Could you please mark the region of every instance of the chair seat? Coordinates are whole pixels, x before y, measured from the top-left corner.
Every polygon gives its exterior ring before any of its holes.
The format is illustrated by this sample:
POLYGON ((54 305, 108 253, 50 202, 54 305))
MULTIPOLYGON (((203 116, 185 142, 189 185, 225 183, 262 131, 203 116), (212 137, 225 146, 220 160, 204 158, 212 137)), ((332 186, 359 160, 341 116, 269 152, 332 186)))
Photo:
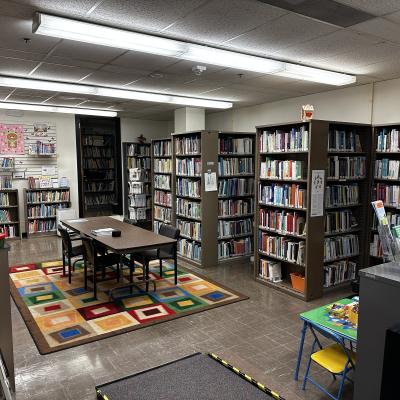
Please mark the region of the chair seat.
POLYGON ((83 255, 83 247, 82 245, 78 245, 76 246, 72 246, 71 257, 74 257, 83 255))
POLYGON ((173 255, 168 252, 161 249, 160 250, 158 254, 157 249, 150 249, 148 250, 144 250, 140 252, 134 253, 133 252, 133 257, 137 260, 139 261, 144 258, 147 261, 158 260, 156 259, 162 258, 166 259, 171 258, 173 258, 173 255))
POLYGON ((118 264, 120 261, 120 255, 115 253, 112 253, 101 256, 98 256, 97 261, 97 267, 100 268, 106 267, 118 264))
MULTIPOLYGON (((334 344, 316 352, 311 355, 311 359, 319 365, 334 374, 339 374, 343 372, 346 366, 346 362, 348 361, 348 358, 341 346, 338 344, 334 344)), ((352 350, 348 350, 351 358, 354 364, 356 364, 356 354, 352 350)), ((349 364, 347 369, 352 369, 351 364, 349 364)))

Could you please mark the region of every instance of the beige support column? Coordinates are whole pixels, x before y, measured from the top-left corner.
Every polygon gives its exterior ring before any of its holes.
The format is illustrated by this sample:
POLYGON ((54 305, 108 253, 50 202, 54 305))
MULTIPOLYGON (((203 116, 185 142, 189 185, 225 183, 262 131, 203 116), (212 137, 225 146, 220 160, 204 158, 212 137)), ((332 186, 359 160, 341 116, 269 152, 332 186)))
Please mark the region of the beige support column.
POLYGON ((187 107, 175 109, 174 118, 174 133, 181 133, 195 131, 200 131, 205 129, 205 109, 201 108, 187 107))

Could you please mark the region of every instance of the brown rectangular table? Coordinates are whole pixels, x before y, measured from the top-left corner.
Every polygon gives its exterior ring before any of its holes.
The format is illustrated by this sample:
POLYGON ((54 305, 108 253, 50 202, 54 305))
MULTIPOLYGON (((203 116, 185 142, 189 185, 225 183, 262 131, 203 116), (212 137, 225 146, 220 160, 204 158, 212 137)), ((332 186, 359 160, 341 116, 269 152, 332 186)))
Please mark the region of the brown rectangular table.
MULTIPOLYGON (((90 217, 79 219, 61 221, 65 226, 73 231, 90 237, 106 248, 117 254, 124 255, 131 254, 143 250, 163 248, 163 246, 174 245, 174 257, 175 279, 177 274, 177 251, 176 240, 155 233, 110 217, 90 217), (104 228, 113 228, 121 231, 121 237, 103 236, 94 235, 91 231, 104 228)), ((145 271, 146 289, 148 291, 149 274, 148 265, 144 266, 145 271)))

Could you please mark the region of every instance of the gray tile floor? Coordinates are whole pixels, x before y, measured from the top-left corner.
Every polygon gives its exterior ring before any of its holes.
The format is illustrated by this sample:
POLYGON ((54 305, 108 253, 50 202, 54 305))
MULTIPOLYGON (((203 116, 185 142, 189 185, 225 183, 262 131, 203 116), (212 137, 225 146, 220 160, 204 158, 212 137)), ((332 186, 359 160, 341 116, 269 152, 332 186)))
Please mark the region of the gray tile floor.
MULTIPOLYGON (((245 371, 277 392, 288 400, 320 400, 329 399, 311 385, 303 392, 299 383, 292 381, 301 326, 298 316, 301 312, 348 294, 344 292, 334 292, 322 300, 306 303, 275 291, 254 282, 250 265, 240 264, 198 271, 225 285, 250 296, 249 300, 236 303, 92 343, 44 356, 40 355, 16 307, 12 305, 14 347, 17 381, 17 400, 95 400, 94 386, 130 374, 197 352, 214 352, 245 371)), ((47 237, 11 242, 10 264, 15 265, 28 262, 55 259, 60 256, 60 240, 55 237, 47 237)), ((333 383, 330 375, 314 367, 314 375, 319 382, 336 391, 337 384, 333 383)), ((352 387, 349 383, 346 387, 344 400, 352 400, 352 387)))

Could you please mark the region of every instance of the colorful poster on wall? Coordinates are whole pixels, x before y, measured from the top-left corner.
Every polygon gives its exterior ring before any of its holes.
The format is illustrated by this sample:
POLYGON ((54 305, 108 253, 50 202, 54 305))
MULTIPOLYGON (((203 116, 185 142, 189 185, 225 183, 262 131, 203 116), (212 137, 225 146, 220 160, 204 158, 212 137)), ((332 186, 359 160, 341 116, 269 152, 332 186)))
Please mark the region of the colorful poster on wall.
POLYGON ((0 154, 5 154, 24 155, 24 130, 22 125, 0 124, 0 154))

